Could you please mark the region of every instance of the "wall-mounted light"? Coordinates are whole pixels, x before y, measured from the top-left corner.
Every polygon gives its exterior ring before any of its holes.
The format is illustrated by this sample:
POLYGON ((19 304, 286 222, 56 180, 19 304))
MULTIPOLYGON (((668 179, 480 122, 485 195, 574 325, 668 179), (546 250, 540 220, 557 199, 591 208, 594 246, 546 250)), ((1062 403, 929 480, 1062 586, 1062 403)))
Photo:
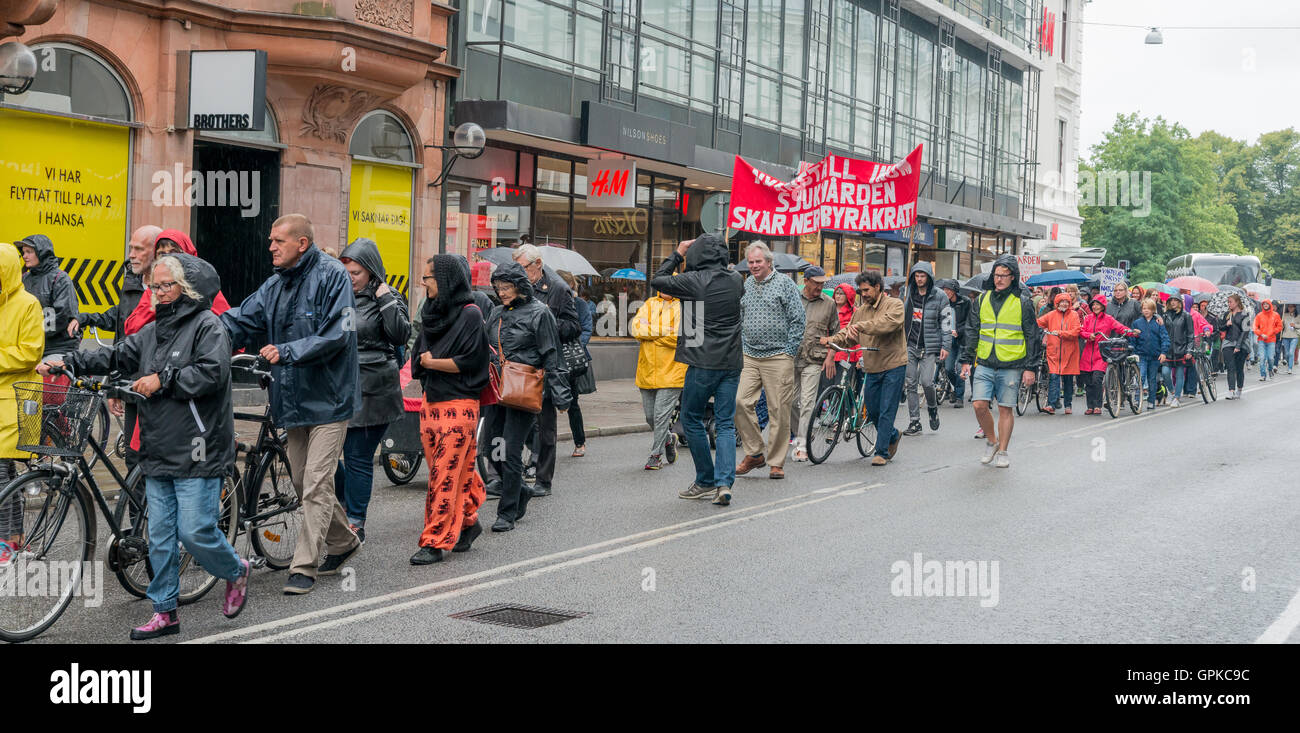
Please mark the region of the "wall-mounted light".
POLYGON ((486 144, 486 133, 480 125, 472 122, 464 122, 457 126, 453 133, 451 145, 425 145, 424 148, 435 148, 451 153, 447 158, 439 175, 429 186, 438 186, 442 184, 458 158, 475 159, 483 154, 486 144))
POLYGON ((37 73, 37 59, 29 47, 19 41, 11 41, 0 45, 0 93, 19 95, 25 93, 34 81, 37 73))
POLYGON ((1145 39, 1145 44, 1150 45, 1159 45, 1163 44, 1163 37, 1158 28, 1152 27, 1145 39))

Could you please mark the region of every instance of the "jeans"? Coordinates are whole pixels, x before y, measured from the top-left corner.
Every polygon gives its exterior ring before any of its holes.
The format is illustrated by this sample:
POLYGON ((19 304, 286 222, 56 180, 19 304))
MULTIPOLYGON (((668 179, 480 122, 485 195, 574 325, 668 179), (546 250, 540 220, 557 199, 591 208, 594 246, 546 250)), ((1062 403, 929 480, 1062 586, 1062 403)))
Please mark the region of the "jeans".
POLYGON ((1182 394, 1184 385, 1185 371, 1183 363, 1166 363, 1162 368, 1163 378, 1169 391, 1169 395, 1170 399, 1178 399, 1182 394))
POLYGON ((1224 348, 1224 354, 1229 390, 1241 390, 1244 386, 1244 367, 1249 355, 1249 349, 1242 349, 1224 348))
POLYGON ((494 458, 500 454, 495 445, 489 450, 501 478, 501 494, 498 506, 497 517, 513 523, 525 512, 531 493, 523 487, 523 471, 522 450, 536 417, 531 413, 504 406, 499 404, 491 434, 504 442, 504 456, 502 461, 494 458))
POLYGON ((1276 344, 1272 342, 1264 342, 1262 341, 1258 343, 1260 357, 1259 362, 1261 378, 1265 378, 1269 370, 1272 365, 1276 344))
POLYGON ((388 428, 387 424, 366 427, 348 427, 343 447, 343 459, 338 461, 334 479, 336 496, 343 507, 349 523, 364 526, 369 501, 372 493, 375 451, 388 428))
POLYGON ((868 418, 876 427, 877 434, 874 454, 889 459, 889 445, 899 438, 899 430, 894 426, 906 375, 909 367, 905 364, 882 372, 865 374, 863 385, 868 418))
POLYGON ((1293 369, 1294 365, 1295 352, 1297 341, 1297 337, 1287 337, 1282 339, 1282 349, 1287 365, 1289 373, 1293 369))
POLYGON ((934 387, 934 377, 936 370, 937 354, 921 353, 909 348, 905 376, 905 388, 907 398, 909 417, 912 422, 919 421, 920 408, 917 392, 918 381, 924 392, 927 408, 936 407, 937 403, 936 393, 934 387))
POLYGON ((1157 400, 1162 374, 1162 366, 1157 357, 1139 357, 1139 373, 1142 377, 1142 382, 1148 391, 1147 400, 1150 406, 1154 407, 1157 400))
POLYGON ((157 613, 173 612, 178 606, 180 553, 178 543, 182 544, 203 570, 221 579, 235 580, 242 574, 243 568, 238 555, 218 528, 222 479, 218 477, 178 479, 146 477, 145 487, 149 511, 148 533, 149 557, 153 575, 147 589, 147 595, 157 613))
POLYGON ((962 346, 960 340, 954 340, 948 356, 944 361, 944 365, 949 381, 953 389, 953 396, 959 403, 964 399, 965 387, 965 382, 960 375, 958 362, 962 346))
POLYGON ((1186 361, 1181 368, 1184 374, 1183 385, 1183 394, 1187 396, 1196 396, 1198 392, 1199 377, 1195 359, 1186 361))
POLYGON ((736 395, 739 384, 741 370, 717 370, 688 366, 682 395, 681 420, 696 470, 695 483, 702 488, 730 486, 734 483, 736 442, 735 425, 736 395), (716 463, 710 451, 709 440, 704 424, 705 410, 712 397, 716 436, 716 463))
POLYGON ((1074 387, 1075 375, 1068 375, 1050 374, 1048 385, 1048 403, 1054 407, 1057 405, 1062 396, 1062 383, 1064 383, 1064 406, 1067 408, 1072 408, 1072 402, 1075 391, 1074 387))
POLYGON ((571 434, 575 447, 584 446, 586 441, 585 428, 583 420, 583 416, 579 404, 579 396, 577 390, 572 388, 571 393, 572 397, 570 406, 567 413, 571 434))

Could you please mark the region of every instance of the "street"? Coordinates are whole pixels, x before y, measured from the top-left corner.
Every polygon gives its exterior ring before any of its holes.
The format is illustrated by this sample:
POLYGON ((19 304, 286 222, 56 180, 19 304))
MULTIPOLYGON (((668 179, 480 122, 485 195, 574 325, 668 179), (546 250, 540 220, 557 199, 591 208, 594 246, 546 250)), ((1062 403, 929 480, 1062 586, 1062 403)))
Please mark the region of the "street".
MULTIPOLYGON (((480 536, 471 551, 426 568, 409 566, 422 519, 424 470, 411 485, 393 488, 378 470, 364 548, 342 575, 322 578, 309 596, 283 597, 284 572, 255 571, 247 610, 233 622, 219 613, 222 584, 197 604, 181 608, 182 633, 162 641, 340 643, 419 642, 522 643, 571 642, 1141 642, 1236 643, 1300 640, 1292 631, 1300 619, 1300 483, 1295 480, 1294 416, 1300 409, 1300 376, 1260 384, 1249 370, 1245 399, 1204 405, 1199 398, 1137 417, 1084 416, 1080 397, 1071 416, 1028 415, 1017 420, 1008 470, 982 466, 973 409, 941 407, 941 431, 903 439, 895 462, 873 469, 850 442, 840 444, 825 465, 787 462, 787 480, 771 481, 764 468, 736 480, 734 502, 727 508, 675 497, 693 478, 688 450, 661 472, 642 471, 648 434, 596 437, 581 460, 567 457, 571 444, 562 443, 553 496, 533 500, 515 532, 480 536), (587 614, 579 618, 527 631, 455 618, 451 615, 506 602, 587 614), (930 560, 979 567, 979 582, 953 588, 952 578, 931 577, 930 560)), ((129 629, 149 617, 149 603, 130 599, 107 572, 103 606, 85 609, 79 601, 35 643, 126 642, 129 629)), ((480 514, 486 528, 496 513, 491 500, 480 514)))

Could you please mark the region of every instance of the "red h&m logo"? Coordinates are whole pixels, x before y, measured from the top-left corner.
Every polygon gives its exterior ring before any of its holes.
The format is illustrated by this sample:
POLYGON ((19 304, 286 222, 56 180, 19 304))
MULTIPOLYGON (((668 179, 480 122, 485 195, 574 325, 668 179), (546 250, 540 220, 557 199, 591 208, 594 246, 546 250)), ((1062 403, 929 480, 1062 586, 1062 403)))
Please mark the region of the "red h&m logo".
POLYGON ((1053 222, 1051 226, 1051 231, 1050 240, 1057 240, 1059 233, 1059 223, 1053 222))
POLYGON ((1039 31, 1040 36, 1039 40, 1041 48, 1045 49, 1050 57, 1054 52, 1054 43, 1056 18, 1055 13, 1051 13, 1044 9, 1039 31))
POLYGON ((626 170, 612 172, 608 169, 602 169, 599 173, 597 178, 592 182, 590 190, 592 195, 596 197, 607 195, 625 196, 627 192, 627 187, 630 171, 626 170))

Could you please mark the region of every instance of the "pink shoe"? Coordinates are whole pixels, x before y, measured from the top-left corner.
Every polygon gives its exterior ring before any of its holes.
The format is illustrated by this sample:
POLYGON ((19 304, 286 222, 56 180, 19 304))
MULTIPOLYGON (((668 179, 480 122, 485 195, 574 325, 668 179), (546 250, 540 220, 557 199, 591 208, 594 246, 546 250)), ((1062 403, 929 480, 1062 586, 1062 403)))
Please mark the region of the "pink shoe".
POLYGON ((179 633, 179 621, 176 611, 160 613, 155 613, 147 623, 133 629, 130 633, 130 640, 146 640, 168 635, 173 635, 179 633))
POLYGON ((244 570, 237 580, 227 582, 222 611, 227 618, 234 618, 240 614, 246 604, 248 580, 251 574, 251 566, 249 561, 240 559, 244 570))

